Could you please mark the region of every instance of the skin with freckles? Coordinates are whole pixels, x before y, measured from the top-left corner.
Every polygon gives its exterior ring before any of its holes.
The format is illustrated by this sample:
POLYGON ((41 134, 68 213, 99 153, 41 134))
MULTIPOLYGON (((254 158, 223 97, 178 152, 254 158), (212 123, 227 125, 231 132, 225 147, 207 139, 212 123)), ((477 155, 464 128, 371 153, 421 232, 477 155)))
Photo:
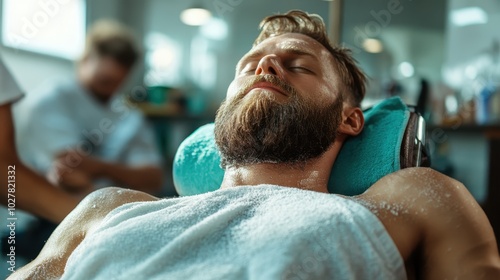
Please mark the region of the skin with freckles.
MULTIPOLYGON (((365 206, 382 222, 407 265, 410 279, 416 273, 420 279, 500 279, 500 261, 492 229, 484 213, 465 187, 460 183, 433 170, 424 168, 410 168, 385 176, 361 195, 349 198, 365 206)), ((292 33, 269 38, 250 51, 238 64, 235 78, 228 90, 228 99, 232 99, 251 77, 258 75, 275 75, 293 86, 312 106, 334 102, 339 96, 343 87, 337 75, 328 51, 320 44, 305 35, 292 33)), ((330 172, 345 139, 360 133, 364 124, 362 111, 344 101, 335 139, 320 156, 296 164, 265 162, 227 166, 221 189, 245 185, 271 184, 326 193, 330 172)), ((68 257, 89 231, 97 227, 107 213, 116 207, 128 202, 156 200, 157 199, 141 192, 126 190, 117 196, 118 189, 106 189, 91 193, 63 222, 49 240, 38 258, 12 276, 12 279, 45 279, 36 275, 61 275, 68 257), (105 197, 116 197, 106 201, 105 197)), ((289 95, 272 84, 260 83, 243 94, 276 96, 275 102, 285 103, 289 95)))

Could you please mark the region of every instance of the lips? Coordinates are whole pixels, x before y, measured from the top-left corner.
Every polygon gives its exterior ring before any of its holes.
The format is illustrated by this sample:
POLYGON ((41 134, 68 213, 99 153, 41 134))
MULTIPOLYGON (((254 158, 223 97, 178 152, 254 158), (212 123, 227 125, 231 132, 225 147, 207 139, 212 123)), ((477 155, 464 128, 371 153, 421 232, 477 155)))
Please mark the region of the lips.
POLYGON ((271 83, 267 82, 258 82, 253 85, 252 85, 248 91, 249 92, 254 89, 263 89, 272 91, 282 94, 280 95, 288 96, 281 88, 276 86, 271 83))

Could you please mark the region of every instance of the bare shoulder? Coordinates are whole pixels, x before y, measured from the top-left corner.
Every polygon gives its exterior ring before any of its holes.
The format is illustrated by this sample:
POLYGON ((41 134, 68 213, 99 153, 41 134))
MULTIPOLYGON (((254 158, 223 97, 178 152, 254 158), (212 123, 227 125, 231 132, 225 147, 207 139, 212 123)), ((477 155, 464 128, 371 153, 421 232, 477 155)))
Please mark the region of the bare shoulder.
POLYGON ((419 244, 423 234, 423 225, 419 218, 426 210, 425 205, 427 200, 426 196, 432 196, 435 191, 429 186, 436 184, 441 176, 439 173, 427 168, 415 168, 413 169, 405 169, 385 176, 378 181, 362 194, 355 197, 356 201, 362 204, 378 217, 385 227, 405 261, 409 260, 419 244))
POLYGON ((448 211, 459 208, 463 211, 482 212, 480 207, 465 186, 460 182, 441 173, 429 168, 407 168, 387 175, 378 181, 359 197, 364 200, 375 202, 384 202, 393 206, 398 205, 407 213, 413 217, 424 217, 430 214, 441 211, 448 211))
POLYGON ((482 209, 462 183, 429 168, 408 168, 386 176, 377 182, 369 189, 357 198, 379 217, 405 258, 409 257, 416 249, 420 249, 423 256, 424 269, 423 273, 426 279, 463 279, 478 279, 477 275, 483 274, 485 279, 500 279, 500 260, 498 254, 497 244, 490 224, 482 209))
POLYGON ((430 168, 422 168, 417 167, 411 168, 403 169, 385 176, 378 181, 369 189, 367 193, 385 193, 390 192, 392 193, 408 195, 408 193, 415 193, 422 194, 422 191, 426 189, 431 189, 432 191, 459 192, 468 192, 463 185, 463 184, 456 180, 430 168))
POLYGON ((83 199, 79 204, 63 221, 56 229, 48 240, 37 258, 10 276, 9 279, 46 279, 59 277, 63 274, 67 259, 85 237, 87 233, 100 224, 106 215, 112 210, 127 203, 143 201, 153 201, 159 199, 143 192, 113 187, 96 190, 83 199))

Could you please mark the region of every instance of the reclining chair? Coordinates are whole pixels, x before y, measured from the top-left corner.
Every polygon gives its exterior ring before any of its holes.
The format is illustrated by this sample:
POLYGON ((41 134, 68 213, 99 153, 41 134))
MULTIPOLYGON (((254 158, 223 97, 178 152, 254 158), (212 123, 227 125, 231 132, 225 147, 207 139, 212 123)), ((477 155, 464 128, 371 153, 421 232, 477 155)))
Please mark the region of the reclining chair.
MULTIPOLYGON (((357 195, 362 193, 382 177, 398 170, 410 167, 430 167, 430 160, 426 149, 425 126, 425 121, 415 110, 405 105, 400 98, 394 97, 383 101, 376 105, 364 111, 365 121, 364 129, 358 136, 350 138, 345 142, 332 169, 328 186, 328 192, 345 195, 357 195)), ((220 157, 215 144, 213 128, 214 124, 207 124, 196 131, 183 141, 175 155, 173 170, 174 184, 179 195, 194 195, 216 190, 220 187, 225 172, 220 166, 220 157)))

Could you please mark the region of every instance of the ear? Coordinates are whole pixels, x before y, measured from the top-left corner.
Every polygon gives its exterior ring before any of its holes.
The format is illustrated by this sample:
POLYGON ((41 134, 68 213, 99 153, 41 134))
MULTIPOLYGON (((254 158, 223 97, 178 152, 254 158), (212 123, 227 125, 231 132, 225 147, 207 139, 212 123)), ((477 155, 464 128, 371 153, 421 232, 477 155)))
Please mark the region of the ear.
POLYGON ((342 115, 342 119, 338 131, 343 134, 354 136, 358 135, 362 130, 364 126, 364 116, 362 110, 358 107, 352 107, 348 105, 343 110, 342 115))

